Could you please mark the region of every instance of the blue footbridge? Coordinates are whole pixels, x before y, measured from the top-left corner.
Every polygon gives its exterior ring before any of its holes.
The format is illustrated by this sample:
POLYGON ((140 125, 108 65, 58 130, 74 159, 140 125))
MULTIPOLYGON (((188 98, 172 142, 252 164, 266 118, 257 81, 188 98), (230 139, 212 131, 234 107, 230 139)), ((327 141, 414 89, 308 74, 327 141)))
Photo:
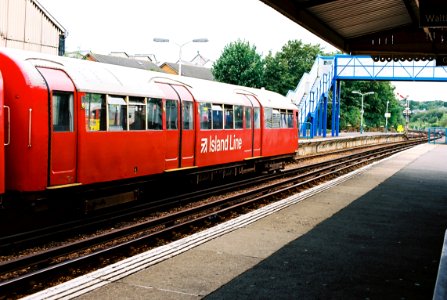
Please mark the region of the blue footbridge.
POLYGON ((436 66, 435 60, 401 60, 395 59, 383 60, 374 60, 369 56, 334 55, 336 56, 318 56, 316 59, 310 72, 303 75, 295 90, 290 90, 286 96, 299 107, 299 120, 300 136, 305 137, 312 138, 316 136, 326 137, 328 124, 328 102, 332 101, 332 109, 331 132, 332 136, 339 136, 340 100, 340 84, 342 80, 366 80, 403 81, 447 81, 447 67, 443 66, 436 66), (330 91, 332 91, 331 96, 329 100, 330 91))

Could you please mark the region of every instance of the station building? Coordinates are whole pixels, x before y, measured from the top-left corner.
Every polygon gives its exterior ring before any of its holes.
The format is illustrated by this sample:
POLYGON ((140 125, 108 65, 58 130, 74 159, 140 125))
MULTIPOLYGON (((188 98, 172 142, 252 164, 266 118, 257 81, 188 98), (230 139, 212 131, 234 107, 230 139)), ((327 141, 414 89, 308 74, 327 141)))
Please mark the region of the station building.
POLYGON ((65 40, 67 33, 64 27, 36 0, 0 0, 0 47, 4 47, 28 50, 57 55, 65 55, 65 40))

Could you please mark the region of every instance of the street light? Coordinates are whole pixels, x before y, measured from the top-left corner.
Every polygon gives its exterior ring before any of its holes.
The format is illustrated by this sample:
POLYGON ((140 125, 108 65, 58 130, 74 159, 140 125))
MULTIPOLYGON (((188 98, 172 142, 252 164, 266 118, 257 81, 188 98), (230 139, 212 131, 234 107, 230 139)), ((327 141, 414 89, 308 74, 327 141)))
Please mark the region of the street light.
MULTIPOLYGON (((208 42, 208 39, 206 38, 197 38, 199 39, 194 39, 189 41, 182 44, 179 44, 175 42, 172 42, 179 47, 179 76, 182 76, 182 47, 190 43, 204 43, 208 42)), ((153 41, 156 42, 161 42, 166 43, 170 42, 170 40, 165 38, 154 38, 153 41)))
POLYGON ((386 134, 388 131, 387 127, 388 125, 388 117, 389 119, 391 115, 388 111, 389 102, 387 99, 386 105, 385 120, 386 118, 385 130, 386 134))
POLYGON ((360 91, 352 91, 352 93, 361 95, 361 119, 360 130, 360 134, 363 134, 363 118, 364 110, 363 106, 364 100, 364 96, 367 95, 374 94, 373 90, 365 93, 361 93, 360 91))

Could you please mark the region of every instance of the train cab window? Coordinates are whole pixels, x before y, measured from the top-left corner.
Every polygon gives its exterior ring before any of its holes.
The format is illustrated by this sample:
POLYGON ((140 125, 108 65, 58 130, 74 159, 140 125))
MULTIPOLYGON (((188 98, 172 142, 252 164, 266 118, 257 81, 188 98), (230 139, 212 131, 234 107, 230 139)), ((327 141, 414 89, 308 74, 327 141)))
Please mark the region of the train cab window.
POLYGON ((145 130, 146 128, 146 115, 145 98, 141 97, 129 97, 128 114, 128 118, 129 130, 145 130))
POLYGON ((251 107, 247 107, 243 108, 245 109, 245 128, 247 129, 251 129, 252 127, 252 122, 251 111, 252 111, 251 107))
POLYGON ((287 128, 293 128, 293 111, 288 110, 287 113, 287 128))
POLYGON ((174 130, 178 129, 178 102, 175 100, 166 100, 166 129, 170 130, 174 130))
POLYGON ((190 130, 194 129, 193 122, 193 102, 185 101, 183 101, 182 104, 182 119, 183 125, 182 129, 185 130, 190 130))
POLYGON ((223 129, 223 114, 222 105, 214 104, 212 106, 212 128, 215 129, 223 129))
POLYGON ((224 105, 225 124, 225 129, 233 129, 234 127, 234 125, 233 120, 234 122, 233 106, 231 105, 224 105))
POLYGON ((242 129, 243 127, 243 107, 241 106, 234 106, 234 121, 235 129, 242 129))
POLYGON ((211 104, 209 103, 200 103, 199 107, 200 123, 200 129, 211 129, 211 104))
POLYGON ((52 101, 52 113, 53 121, 52 119, 53 127, 53 132, 73 132, 73 94, 64 92, 53 92, 52 101))
POLYGON ((105 131, 107 126, 106 105, 106 97, 104 94, 86 93, 82 98, 82 106, 85 111, 86 123, 86 131, 105 131))
POLYGON ((161 99, 149 98, 147 101, 147 128, 151 130, 161 130, 162 128, 162 101, 161 99))
POLYGON ((260 109, 259 107, 255 107, 254 110, 254 129, 259 129, 261 128, 260 109))
POLYGON ((120 131, 127 130, 127 105, 125 97, 119 96, 107 96, 108 110, 108 127, 109 131, 120 131))

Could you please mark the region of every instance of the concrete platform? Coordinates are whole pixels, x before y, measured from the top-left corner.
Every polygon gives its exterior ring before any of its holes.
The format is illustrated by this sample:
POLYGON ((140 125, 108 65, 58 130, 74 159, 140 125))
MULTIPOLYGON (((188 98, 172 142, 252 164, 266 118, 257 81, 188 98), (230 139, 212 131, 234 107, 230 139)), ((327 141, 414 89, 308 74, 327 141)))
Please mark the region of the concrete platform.
POLYGON ((298 156, 328 152, 341 149, 358 147, 362 146, 404 141, 407 140, 407 136, 404 134, 375 132, 366 132, 362 134, 355 132, 349 132, 345 133, 343 132, 337 137, 326 136, 325 138, 321 137, 316 137, 311 139, 301 138, 299 140, 298 156))
POLYGON ((445 230, 447 226, 447 146, 423 144, 373 166, 363 173, 329 190, 318 194, 245 227, 215 239, 193 249, 79 297, 79 299, 312 299, 430 299, 433 295, 445 230))

